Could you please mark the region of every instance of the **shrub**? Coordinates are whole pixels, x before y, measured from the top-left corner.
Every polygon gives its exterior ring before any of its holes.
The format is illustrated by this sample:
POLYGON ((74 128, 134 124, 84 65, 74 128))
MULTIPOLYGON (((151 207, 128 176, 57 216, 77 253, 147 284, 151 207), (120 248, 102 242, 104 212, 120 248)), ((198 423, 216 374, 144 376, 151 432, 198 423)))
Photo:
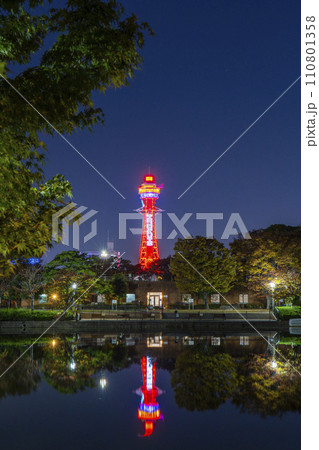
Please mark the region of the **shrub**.
MULTIPOLYGON (((0 309, 0 321, 52 321, 56 319, 63 311, 50 311, 34 310, 34 311, 22 309, 0 309)), ((73 320, 73 314, 69 311, 63 315, 60 320, 73 320)))
POLYGON ((287 306, 283 307, 279 307, 275 308, 275 311, 280 319, 284 320, 288 320, 294 318, 300 318, 301 316, 301 307, 299 306, 294 306, 292 307, 287 306))

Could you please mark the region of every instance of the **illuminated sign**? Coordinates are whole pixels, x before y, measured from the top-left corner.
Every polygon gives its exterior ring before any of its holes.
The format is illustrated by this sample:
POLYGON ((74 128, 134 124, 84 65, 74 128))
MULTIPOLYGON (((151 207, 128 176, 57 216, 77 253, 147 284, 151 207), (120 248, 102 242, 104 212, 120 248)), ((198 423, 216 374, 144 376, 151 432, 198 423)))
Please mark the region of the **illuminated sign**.
POLYGON ((146 217, 146 232, 147 242, 147 246, 152 246, 153 244, 153 218, 152 214, 147 214, 146 217))
POLYGON ((154 176, 150 175, 146 175, 148 176, 145 176, 144 180, 148 182, 153 182, 154 180, 154 176))

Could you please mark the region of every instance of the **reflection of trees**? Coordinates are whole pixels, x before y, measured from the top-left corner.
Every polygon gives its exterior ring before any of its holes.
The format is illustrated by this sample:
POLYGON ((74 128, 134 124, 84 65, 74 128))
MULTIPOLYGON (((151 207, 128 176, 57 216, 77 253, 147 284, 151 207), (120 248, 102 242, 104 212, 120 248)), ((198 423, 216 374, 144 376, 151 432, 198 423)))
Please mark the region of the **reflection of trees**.
POLYGON ((63 393, 75 393, 88 387, 96 387, 96 382, 92 376, 98 371, 102 369, 106 369, 110 371, 115 371, 120 370, 128 366, 129 362, 127 356, 127 348, 123 346, 107 346, 98 349, 90 347, 77 349, 71 342, 59 340, 54 349, 48 345, 45 351, 45 358, 43 364, 43 374, 46 381, 59 391, 63 393))
POLYGON ((210 349, 194 349, 183 352, 177 359, 175 367, 171 377, 171 384, 174 389, 176 402, 179 407, 184 407, 189 410, 195 410, 216 409, 230 397, 237 384, 236 364, 234 360, 230 355, 221 353, 216 354, 210 349))
MULTIPOLYGON (((8 395, 21 395, 30 394, 31 392, 36 390, 41 379, 37 365, 30 356, 30 354, 25 354, 0 380, 0 399, 5 397, 8 395)), ((18 358, 22 351, 22 348, 18 349, 13 347, 7 348, 0 349, 0 373, 2 373, 18 358)))
POLYGON ((264 417, 268 415, 281 415, 287 411, 300 412, 301 402, 301 377, 291 367, 286 364, 278 362, 276 369, 271 368, 270 359, 263 356, 254 355, 238 365, 239 383, 238 387, 233 394, 233 403, 237 405, 241 410, 253 413, 257 413, 264 417))
MULTIPOLYGON (((277 361, 277 367, 273 369, 271 363, 272 359, 265 356, 253 355, 235 360, 229 354, 217 353, 210 348, 197 347, 184 352, 177 358, 175 367, 171 376, 171 383, 175 393, 175 400, 178 406, 191 410, 197 410, 216 409, 230 397, 233 403, 243 411, 258 414, 264 417, 268 415, 281 415, 286 412, 291 411, 295 412, 300 411, 300 393, 301 389, 300 376, 283 359, 283 362, 277 361)), ((282 345, 279 352, 298 370, 300 369, 300 353, 297 349, 282 345)))

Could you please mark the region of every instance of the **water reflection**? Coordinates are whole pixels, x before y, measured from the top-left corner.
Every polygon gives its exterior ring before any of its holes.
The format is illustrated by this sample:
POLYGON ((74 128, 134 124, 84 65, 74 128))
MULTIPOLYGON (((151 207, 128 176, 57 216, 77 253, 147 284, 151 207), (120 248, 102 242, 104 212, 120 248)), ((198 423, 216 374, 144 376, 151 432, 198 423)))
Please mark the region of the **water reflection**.
POLYGON ((156 370, 156 362, 149 356, 141 358, 141 364, 143 380, 143 385, 137 390, 135 392, 142 397, 138 409, 138 417, 144 424, 144 433, 143 437, 150 436, 153 432, 155 422, 160 419, 164 420, 160 410, 159 405, 156 399, 157 396, 163 394, 161 390, 155 386, 156 370))
MULTIPOLYGON (((74 394, 89 389, 96 388, 105 389, 108 384, 108 373, 119 372, 137 364, 142 366, 143 385, 137 392, 142 396, 138 411, 138 418, 144 422, 144 437, 152 433, 155 421, 162 417, 157 398, 162 391, 155 386, 156 369, 163 369, 169 374, 171 387, 177 407, 192 411, 216 410, 228 401, 240 411, 264 417, 271 416, 283 416, 286 412, 300 412, 300 377, 285 360, 280 358, 273 350, 273 346, 277 347, 288 362, 300 371, 300 338, 280 335, 270 331, 267 335, 268 342, 256 334, 242 335, 236 334, 224 336, 146 335, 94 335, 58 336, 44 339, 34 347, 33 351, 21 358, 17 363, 0 381, 0 398, 17 395, 27 395, 37 390, 42 379, 61 394, 74 394)), ((0 367, 1 373, 22 353, 33 339, 22 337, 11 338, 0 336, 0 367)), ((132 379, 132 391, 136 382, 132 379)))

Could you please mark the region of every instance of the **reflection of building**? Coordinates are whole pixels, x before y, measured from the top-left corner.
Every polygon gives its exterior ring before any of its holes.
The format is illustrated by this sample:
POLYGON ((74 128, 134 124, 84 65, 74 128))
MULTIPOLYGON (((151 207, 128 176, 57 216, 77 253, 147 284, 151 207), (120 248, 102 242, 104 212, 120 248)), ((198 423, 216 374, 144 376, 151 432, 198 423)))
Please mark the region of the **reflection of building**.
POLYGON ((141 395, 141 400, 138 409, 138 418, 144 422, 144 436, 149 436, 152 434, 154 427, 154 422, 159 419, 163 419, 160 410, 156 397, 162 393, 155 385, 156 369, 156 364, 148 355, 147 357, 143 356, 141 360, 142 371, 143 379, 143 385, 140 389, 135 392, 141 395))

